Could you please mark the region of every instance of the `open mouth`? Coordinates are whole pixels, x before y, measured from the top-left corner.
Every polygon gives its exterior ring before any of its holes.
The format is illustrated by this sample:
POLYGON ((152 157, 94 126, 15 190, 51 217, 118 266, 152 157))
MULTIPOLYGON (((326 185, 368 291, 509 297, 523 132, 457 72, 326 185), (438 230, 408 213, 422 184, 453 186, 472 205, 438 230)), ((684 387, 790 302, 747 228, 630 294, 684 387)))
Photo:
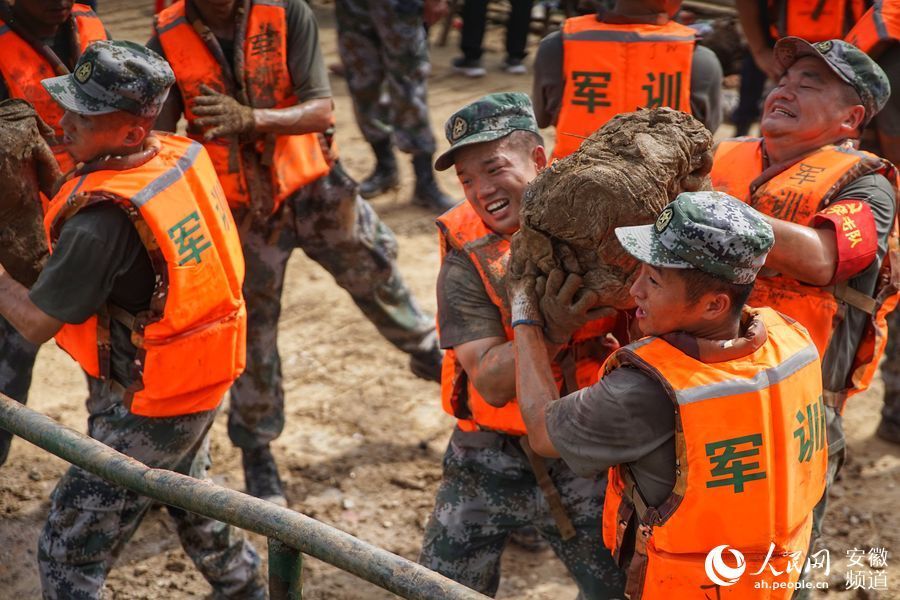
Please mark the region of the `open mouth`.
POLYGON ((509 200, 505 199, 501 199, 490 203, 485 208, 486 211, 491 214, 494 214, 506 208, 509 204, 509 200))
POLYGON ((635 311, 635 314, 636 318, 641 319, 645 318, 647 316, 647 312, 642 308, 641 307, 637 307, 635 311))
POLYGON ((779 106, 772 109, 771 112, 773 114, 781 114, 793 118, 797 116, 795 114, 782 107, 779 106))

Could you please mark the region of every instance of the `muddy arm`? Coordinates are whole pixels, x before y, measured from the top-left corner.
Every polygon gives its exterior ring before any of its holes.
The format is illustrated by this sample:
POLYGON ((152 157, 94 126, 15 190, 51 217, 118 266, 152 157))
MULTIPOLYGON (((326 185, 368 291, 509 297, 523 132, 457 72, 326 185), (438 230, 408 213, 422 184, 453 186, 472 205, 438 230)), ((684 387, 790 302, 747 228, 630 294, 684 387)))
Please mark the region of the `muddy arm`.
POLYGON ((29 341, 37 345, 43 344, 55 335, 62 326, 63 322, 49 315, 38 308, 28 297, 28 289, 11 277, 0 264, 0 313, 29 341))
POLYGON ((765 266, 784 275, 815 286, 825 286, 832 282, 838 263, 837 245, 834 231, 826 228, 813 228, 765 216, 774 231, 775 243, 766 260, 765 266))

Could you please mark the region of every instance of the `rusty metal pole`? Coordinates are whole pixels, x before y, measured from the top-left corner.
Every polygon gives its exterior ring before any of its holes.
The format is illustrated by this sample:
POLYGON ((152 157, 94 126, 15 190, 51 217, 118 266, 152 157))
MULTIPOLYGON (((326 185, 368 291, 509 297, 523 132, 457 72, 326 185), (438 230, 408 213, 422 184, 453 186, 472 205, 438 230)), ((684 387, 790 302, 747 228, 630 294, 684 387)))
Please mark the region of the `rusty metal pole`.
POLYGON ((0 394, 0 427, 100 477, 158 501, 237 526, 277 540, 289 547, 319 559, 405 598, 416 600, 484 600, 488 597, 404 558, 384 550, 307 516, 227 488, 162 469, 153 469, 4 396, 0 394))
POLYGON ((268 547, 269 595, 271 600, 302 600, 302 554, 297 550, 286 545, 274 538, 268 538, 268 547))

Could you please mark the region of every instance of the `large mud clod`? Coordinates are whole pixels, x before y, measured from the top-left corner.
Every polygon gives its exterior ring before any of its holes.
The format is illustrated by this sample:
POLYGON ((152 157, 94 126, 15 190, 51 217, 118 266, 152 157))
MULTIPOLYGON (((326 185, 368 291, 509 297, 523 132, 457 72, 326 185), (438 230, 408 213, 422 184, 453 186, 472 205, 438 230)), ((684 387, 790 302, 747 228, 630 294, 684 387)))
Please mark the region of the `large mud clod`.
POLYGON ((52 130, 37 116, 31 104, 23 100, 11 99, 0 102, 0 262, 13 278, 29 287, 34 283, 48 254, 42 224, 42 212, 40 194, 42 190, 49 196, 55 183, 60 177, 59 167, 49 147, 42 136, 52 134, 52 130))
POLYGON ((527 189, 523 200, 521 230, 514 236, 510 269, 512 276, 548 274, 554 268, 581 275, 586 286, 600 295, 598 304, 623 309, 634 306, 627 291, 636 273, 637 262, 621 248, 614 233, 616 227, 652 223, 663 207, 681 192, 711 189, 708 176, 712 163, 712 136, 701 123, 686 113, 663 108, 620 114, 585 141, 577 152, 555 163, 536 178, 527 189))

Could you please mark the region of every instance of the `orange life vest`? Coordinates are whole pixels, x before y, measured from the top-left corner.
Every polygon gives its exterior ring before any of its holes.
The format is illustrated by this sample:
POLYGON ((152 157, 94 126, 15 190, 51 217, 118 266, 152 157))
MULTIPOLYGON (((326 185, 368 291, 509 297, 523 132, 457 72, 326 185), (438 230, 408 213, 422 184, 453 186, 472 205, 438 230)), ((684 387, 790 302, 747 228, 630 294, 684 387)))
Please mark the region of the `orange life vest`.
POLYGON ((846 37, 846 41, 855 45, 873 58, 877 58, 888 45, 900 39, 900 3, 893 1, 876 0, 874 4, 853 27, 846 37))
POLYGON ((725 362, 703 363, 685 354, 659 337, 646 337, 615 352, 603 367, 605 375, 624 365, 639 369, 663 384, 675 407, 676 483, 670 496, 659 506, 647 506, 627 466, 619 465, 610 469, 603 511, 603 540, 627 575, 626 594, 631 600, 669 598, 734 598, 759 599, 790 598, 793 590, 755 590, 754 583, 764 579, 770 582, 798 581, 798 568, 777 578, 767 569, 759 576, 751 576, 763 565, 771 543, 776 544, 769 564, 784 574, 789 553, 800 553, 796 563, 802 570, 811 535, 812 511, 824 492, 827 452, 820 360, 805 329, 768 308, 754 309, 767 329, 766 343, 747 356, 725 362), (705 574, 705 558, 710 551, 724 543, 739 551, 746 558, 746 571, 734 585, 716 587, 705 574))
POLYGON ((557 137, 553 153, 553 159, 562 158, 577 150, 583 140, 600 128, 615 115, 642 107, 654 108, 664 106, 690 113, 690 83, 695 37, 692 29, 671 21, 664 25, 626 24, 609 24, 598 20, 594 14, 566 19, 562 29, 564 87, 562 104, 556 125, 557 137))
MULTIPOLYGON (((196 139, 201 139, 193 110, 194 98, 201 95, 200 85, 204 84, 218 92, 233 95, 238 87, 245 90, 251 106, 255 108, 284 108, 298 104, 287 64, 287 29, 284 3, 277 0, 254 0, 247 19, 243 50, 245 64, 236 83, 231 75, 232 65, 222 65, 185 16, 185 2, 181 0, 163 10, 155 18, 155 29, 167 59, 172 67, 183 99, 189 134, 196 139)), ((273 211, 292 193, 329 172, 330 168, 316 133, 299 135, 265 135, 253 142, 261 164, 269 168, 274 192, 273 211)), ((246 205, 250 202, 246 172, 248 168, 240 151, 242 144, 234 135, 203 142, 216 168, 231 207, 246 205)))
POLYGON ((161 151, 140 167, 124 170, 100 170, 77 176, 66 182, 52 201, 44 221, 51 253, 66 219, 88 204, 111 201, 121 206, 132 219, 151 258, 157 279, 149 310, 133 316, 111 306, 79 325, 65 324, 55 339, 91 376, 104 379, 109 377, 109 317, 118 318, 132 328, 132 341, 137 348, 136 381, 124 391, 132 413, 152 417, 174 416, 214 409, 245 366, 246 314, 241 288, 245 272, 239 237, 212 164, 202 146, 180 136, 160 134, 161 151))
POLYGON ((865 0, 769 0, 770 34, 775 39, 790 36, 797 36, 811 42, 842 38, 848 31, 862 16, 865 10, 865 0))
MULTIPOLYGON (((74 167, 74 162, 62 143, 62 130, 59 123, 65 111, 50 96, 41 84, 42 79, 68 74, 68 70, 60 60, 55 65, 14 31, 1 18, 0 21, 0 74, 11 98, 23 98, 33 105, 37 113, 54 131, 54 139, 48 140, 62 171, 66 173, 74 167)), ((99 18, 87 5, 74 4, 70 18, 73 24, 77 40, 79 56, 91 42, 106 39, 106 32, 99 18)), ((47 47, 45 51, 52 54, 52 49, 47 47)))
MULTIPOLYGON (((713 188, 730 194, 768 215, 804 225, 810 225, 814 215, 827 206, 846 184, 865 174, 879 173, 887 177, 897 189, 897 175, 893 165, 871 154, 844 147, 826 146, 801 160, 764 183, 751 196, 750 185, 763 171, 762 143, 760 138, 739 138, 720 142, 715 154, 711 176, 713 188)), ((889 251, 883 262, 875 292, 865 305, 860 305, 853 297, 864 295, 847 290, 846 286, 815 287, 783 276, 758 277, 749 302, 752 306, 769 306, 800 321, 806 326, 822 357, 830 342, 832 334, 846 309, 843 303, 850 303, 866 311, 871 317, 855 356, 845 390, 833 390, 845 398, 866 389, 870 383, 885 347, 887 336, 886 315, 897 306, 897 273, 891 273, 898 265, 898 232, 896 218, 889 242, 889 251)))
MULTIPOLYGON (((441 241, 441 253, 442 259, 451 248, 466 254, 475 266, 490 298, 500 312, 507 340, 513 340, 510 309, 506 293, 505 279, 510 247, 509 241, 488 228, 467 201, 438 218, 437 222, 441 241)), ((514 400, 499 408, 492 406, 480 395, 466 375, 454 352, 452 349, 446 351, 442 368, 442 406, 447 413, 458 418, 458 425, 464 431, 491 430, 524 436, 526 430, 517 402, 514 400)), ((552 368, 557 381, 569 393, 595 382, 597 371, 605 356, 603 340, 617 322, 614 317, 595 320, 576 331, 568 348, 562 350, 552 368)))

